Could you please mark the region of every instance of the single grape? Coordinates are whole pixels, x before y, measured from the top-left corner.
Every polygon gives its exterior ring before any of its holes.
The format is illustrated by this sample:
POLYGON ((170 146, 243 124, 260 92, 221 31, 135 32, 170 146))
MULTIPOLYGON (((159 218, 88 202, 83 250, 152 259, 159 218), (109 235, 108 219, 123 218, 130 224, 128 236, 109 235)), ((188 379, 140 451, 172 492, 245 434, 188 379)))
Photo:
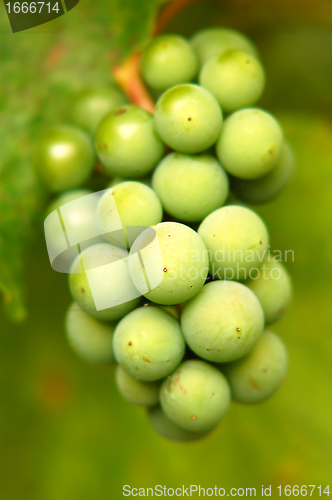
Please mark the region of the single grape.
POLYGON ((181 315, 181 326, 186 341, 193 352, 204 359, 215 362, 223 362, 235 360, 247 354, 258 340, 263 331, 264 325, 264 316, 261 304, 253 292, 246 286, 236 282, 228 281, 215 281, 205 285, 197 295, 186 304, 181 315))
POLYGON ((82 358, 90 363, 101 364, 112 364, 116 362, 113 354, 112 340, 115 324, 110 323, 106 324, 97 320, 82 310, 76 302, 73 302, 67 311, 65 319, 65 330, 68 342, 74 351, 82 358))
POLYGON ((99 198, 98 194, 86 189, 77 189, 63 193, 50 203, 46 211, 45 226, 45 232, 47 247, 52 260, 56 256, 61 255, 61 263, 56 269, 63 272, 68 272, 71 263, 76 254, 72 252, 64 252, 63 247, 65 240, 64 232, 65 232, 70 244, 73 237, 75 241, 83 241, 96 236, 99 232, 99 230, 95 216, 96 206, 99 198), (54 214, 55 210, 58 213, 54 214))
POLYGON ((283 139, 283 134, 280 126, 274 117, 268 113, 258 108, 246 108, 235 112, 228 117, 225 121, 222 128, 221 133, 216 145, 216 149, 217 155, 222 165, 231 175, 244 179, 253 179, 264 176, 271 171, 275 165, 281 151, 283 139))
POLYGON ((267 174, 257 179, 248 180, 232 178, 232 188, 239 198, 250 203, 255 204, 267 203, 277 196, 284 188, 287 185, 293 174, 295 169, 295 158, 292 150, 290 146, 287 142, 283 142, 280 154, 273 169, 267 174))
POLYGON ((164 145, 157 133, 155 127, 153 117, 149 112, 137 106, 128 105, 120 108, 107 114, 100 123, 97 129, 95 139, 95 143, 98 156, 101 162, 109 173, 125 178, 136 178, 143 177, 150 173, 163 156, 164 150, 164 145))
POLYGON ((113 244, 119 246, 130 247, 135 239, 145 228, 161 222, 163 213, 161 204, 159 198, 153 190, 141 182, 127 181, 115 185, 110 189, 105 191, 98 204, 96 212, 97 221, 106 239, 113 244), (125 233, 125 241, 124 241, 122 232, 113 231, 119 216, 125 233), (114 202, 117 210, 114 210, 114 202))
POLYGON ((170 87, 181 83, 190 82, 196 75, 198 68, 198 63, 196 54, 189 42, 184 37, 177 35, 169 35, 165 34, 159 36, 152 40, 142 52, 141 65, 141 71, 144 81, 153 89, 163 91, 170 87))
POLYGON ((93 170, 95 162, 95 156, 92 141, 87 133, 73 126, 65 125, 61 125, 48 130, 44 135, 37 147, 35 161, 35 165, 39 176, 43 183, 52 191, 57 192, 72 189, 80 186, 87 181, 93 170))
POLYGON ((288 356, 286 348, 282 340, 276 334, 269 331, 265 331, 250 353, 242 359, 221 365, 220 367, 229 382, 231 388, 232 398, 239 403, 248 404, 252 404, 261 402, 269 398, 275 393, 282 383, 285 377, 288 366, 288 356))
POLYGON ((148 409, 148 418, 151 425, 155 432, 163 437, 172 441, 181 442, 187 442, 194 441, 200 439, 204 437, 209 433, 205 432, 191 432, 181 428, 177 426, 167 417, 163 411, 160 406, 155 406, 148 409))
POLYGON ((196 153, 201 152, 208 148, 215 143, 220 133, 222 122, 222 111, 215 97, 207 90, 197 85, 189 84, 183 84, 174 87, 166 91, 157 102, 154 117, 156 128, 160 136, 166 144, 176 151, 184 153, 196 153))
POLYGON ((164 222, 154 226, 150 229, 143 231, 134 242, 130 252, 129 270, 134 284, 139 291, 148 299, 159 304, 167 305, 178 304, 194 296, 202 287, 208 274, 209 264, 208 252, 202 240, 197 233, 187 226, 174 222, 164 222), (151 238, 151 231, 155 232, 151 238))
POLYGON ((201 63, 202 64, 212 57, 220 55, 231 49, 245 52, 255 57, 259 56, 257 50, 252 41, 247 38, 244 34, 230 28, 213 27, 211 28, 204 29, 198 32, 192 37, 191 42, 201 63))
POLYGON ((213 94, 217 99, 223 110, 228 111, 232 111, 255 104, 261 96, 263 92, 265 84, 265 75, 263 67, 257 59, 251 55, 247 53, 235 50, 229 50, 206 61, 201 70, 199 77, 199 83, 213 94))
POLYGON ((122 92, 114 85, 109 85, 105 86, 102 86, 90 88, 81 91, 74 101, 71 114, 72 121, 78 126, 86 130, 92 134, 96 131, 97 127, 106 114, 114 110, 127 103, 127 100, 122 92))
POLYGON ((100 243, 91 246, 83 250, 74 261, 71 267, 69 277, 69 286, 71 295, 81 308, 94 317, 101 320, 117 320, 135 308, 139 304, 140 296, 133 284, 128 271, 128 255, 126 251, 106 243, 100 243))
POLYGON ((160 398, 161 406, 167 417, 176 425, 188 431, 197 432, 202 432, 212 430, 224 416, 228 410, 230 402, 230 390, 227 381, 217 368, 201 360, 189 360, 182 363, 179 367, 171 376, 166 378, 162 384, 160 392, 160 398))
POLYGON ((282 263, 268 256, 267 256, 262 263, 262 267, 257 270, 255 278, 247 281, 246 284, 255 294, 258 298, 263 308, 266 324, 274 323, 280 319, 286 312, 290 304, 292 297, 292 286, 290 277, 286 268, 282 263))
POLYGON ((172 315, 158 307, 148 306, 136 309, 123 318, 118 324, 115 331, 113 339, 113 346, 115 357, 118 362, 129 375, 142 381, 151 381, 158 380, 166 376, 174 370, 180 363, 183 357, 185 349, 185 344, 179 323, 172 315))
POLYGON ((160 383, 156 382, 143 382, 131 376, 118 364, 116 372, 116 383, 119 391, 123 398, 134 405, 145 406, 152 406, 158 404, 159 398, 160 383))
POLYGON ((220 279, 229 279, 242 280, 251 277, 252 270, 260 266, 268 248, 269 238, 265 224, 257 214, 251 210, 242 206, 234 205, 227 205, 213 212, 205 218, 199 227, 198 232, 210 253, 210 274, 220 279))
POLYGON ((196 156, 177 153, 169 153, 160 163, 154 172, 152 180, 152 187, 159 197, 165 210, 172 216, 184 221, 200 221, 214 210, 220 207, 225 203, 228 193, 229 184, 227 174, 219 163, 213 156, 207 155, 196 156))

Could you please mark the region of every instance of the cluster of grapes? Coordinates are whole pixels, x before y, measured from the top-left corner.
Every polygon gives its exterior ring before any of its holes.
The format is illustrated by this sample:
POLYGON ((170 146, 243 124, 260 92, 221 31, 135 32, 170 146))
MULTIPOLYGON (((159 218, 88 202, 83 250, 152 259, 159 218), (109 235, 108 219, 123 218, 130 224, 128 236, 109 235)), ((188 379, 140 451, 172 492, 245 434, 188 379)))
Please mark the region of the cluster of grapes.
POLYGON ((74 301, 66 314, 65 327, 69 343, 82 358, 94 363, 117 364, 116 383, 124 398, 134 404, 148 407, 149 421, 158 433, 173 440, 186 441, 200 438, 214 428, 228 410, 231 398, 240 403, 257 403, 269 398, 283 382, 287 368, 287 350, 278 335, 264 328, 283 316, 291 299, 292 289, 288 273, 281 261, 271 257, 268 233, 264 221, 244 203, 265 203, 279 193, 291 177, 294 166, 293 154, 276 119, 263 109, 252 107, 264 90, 265 74, 254 44, 243 35, 231 29, 213 28, 198 32, 190 41, 175 35, 162 35, 151 41, 142 52, 140 75, 157 99, 154 115, 140 107, 128 104, 123 94, 114 86, 85 90, 74 102, 72 112, 72 125, 62 125, 46 132, 44 141, 38 147, 36 165, 41 178, 53 192, 65 191, 49 206, 47 245, 51 253, 62 246, 59 242, 69 225, 79 234, 103 234, 103 240, 78 247, 78 254, 70 264, 69 287, 74 301), (100 197, 94 197, 87 184, 96 163, 96 153, 104 171, 111 176, 100 197), (112 230, 118 216, 124 231, 112 230))

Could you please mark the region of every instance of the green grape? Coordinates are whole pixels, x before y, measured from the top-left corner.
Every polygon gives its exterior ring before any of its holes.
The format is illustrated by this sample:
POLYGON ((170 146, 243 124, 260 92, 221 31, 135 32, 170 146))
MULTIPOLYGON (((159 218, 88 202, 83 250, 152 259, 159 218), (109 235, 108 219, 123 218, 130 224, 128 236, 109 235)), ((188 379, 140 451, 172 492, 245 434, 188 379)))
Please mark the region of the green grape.
POLYGON ((203 155, 199 156, 191 155, 186 155, 179 153, 171 153, 162 160, 154 172, 152 180, 152 187, 159 197, 165 210, 174 217, 184 221, 200 221, 211 212, 223 205, 227 197, 229 184, 227 174, 216 159, 209 155, 203 155))
POLYGON ((173 371, 180 363, 183 357, 185 349, 185 344, 179 323, 173 316, 160 308, 152 306, 147 306, 136 309, 123 318, 118 324, 115 331, 113 339, 113 346, 115 357, 118 362, 129 375, 142 381, 153 381, 163 378, 173 371))
POLYGON ((97 129, 95 139, 96 151, 101 162, 109 173, 115 175, 125 178, 136 178, 143 177, 151 172, 163 156, 164 150, 164 144, 156 132, 153 117, 149 112, 137 106, 127 105, 108 114, 102 120, 97 129))
POLYGON ((295 167, 295 160, 293 152, 290 146, 287 142, 283 142, 280 154, 275 165, 271 171, 264 176, 257 179, 247 180, 232 178, 232 187, 239 198, 250 203, 256 204, 267 203, 277 196, 285 187, 293 175, 295 167))
POLYGON ((73 104, 71 115, 72 121, 78 126, 86 130, 92 134, 96 131, 97 127, 106 114, 127 103, 127 100, 121 91, 114 85, 108 85, 106 86, 95 87, 86 89, 79 93, 73 104))
POLYGON ((283 140, 283 135, 280 126, 274 117, 268 113, 258 108, 247 108, 235 112, 228 117, 225 121, 222 128, 221 133, 216 145, 216 149, 217 155, 222 165, 231 175, 244 179, 254 179, 265 175, 271 171, 275 165, 281 151, 283 140))
POLYGON ((243 34, 235 30, 228 28, 213 27, 201 30, 193 36, 191 42, 196 52, 201 63, 202 64, 212 57, 217 56, 231 49, 245 52, 255 57, 258 55, 257 50, 253 43, 243 34))
POLYGON ((256 103, 261 96, 263 92, 265 84, 265 75, 263 67, 256 58, 247 53, 234 50, 229 50, 210 59, 203 65, 199 77, 199 83, 213 94, 217 99, 219 103, 225 111, 233 111, 243 107, 251 106, 256 103))
POLYGON ((157 37, 149 43, 142 53, 141 64, 141 71, 144 81, 153 89, 162 91, 172 86, 190 81, 195 77, 198 69, 198 64, 197 57, 190 43, 182 36, 165 34, 157 37))
POLYGON ((157 307, 159 307, 164 310, 171 314, 175 319, 179 320, 180 318, 180 313, 179 309, 175 306, 169 305, 160 305, 157 307))
POLYGON ((48 130, 44 135, 38 146, 36 151, 35 164, 38 174, 43 183, 52 191, 57 192, 72 189, 80 186, 87 181, 93 170, 95 162, 95 156, 92 141, 87 133, 75 127, 67 125, 61 125, 48 130))
POLYGON ((118 364, 116 372, 116 384, 121 395, 130 403, 141 406, 152 406, 157 404, 159 400, 160 383, 156 382, 143 382, 131 376, 118 364))
POLYGON ((243 358, 233 362, 224 364, 220 366, 228 381, 231 388, 232 398, 239 403, 248 404, 252 404, 261 402, 269 398, 275 393, 282 383, 285 377, 288 366, 288 356, 286 348, 282 340, 276 334, 269 331, 265 331, 257 343, 249 354, 243 358))
POLYGON ((158 197, 152 189, 142 183, 133 181, 126 181, 115 185, 110 189, 105 191, 98 204, 96 212, 97 221, 106 239, 112 243, 118 246, 130 247, 134 240, 145 228, 161 222, 163 213, 161 204, 158 197), (126 242, 123 239, 123 232, 113 231, 117 223, 119 217, 125 233, 126 242), (116 205, 116 210, 113 209, 116 205))
POLYGON ((229 279, 242 280, 251 277, 251 270, 260 266, 263 259, 266 254, 269 242, 269 237, 265 224, 257 214, 251 210, 242 206, 234 205, 228 205, 213 212, 205 218, 199 227, 198 232, 210 252, 210 274, 214 277, 221 279, 229 279))
POLYGON ((175 150, 184 153, 196 153, 201 152, 215 143, 220 133, 222 122, 222 111, 215 97, 207 90, 197 85, 191 84, 183 84, 174 87, 166 91, 157 102, 154 117, 156 128, 160 136, 166 144, 175 150))
POLYGON ((130 251, 129 270, 135 286, 150 301, 165 305, 178 304, 191 298, 201 289, 208 273, 209 265, 208 253, 202 240, 195 231, 183 224, 172 222, 164 222, 154 226, 150 229, 143 231, 135 241, 130 251), (151 232, 155 238, 151 242, 151 232))
POLYGON ((246 284, 255 294, 258 298, 263 308, 266 324, 270 324, 279 320, 286 312, 290 304, 292 297, 292 286, 290 277, 284 265, 280 262, 267 255, 264 260, 261 268, 257 270, 255 278, 247 281, 246 284))
POLYGON ((65 319, 65 330, 68 341, 73 350, 82 358, 90 363, 101 364, 111 364, 115 363, 112 345, 112 338, 115 326, 113 323, 105 324, 95 319, 81 309, 77 303, 73 302, 67 311, 65 319))
POLYGON ((258 340, 263 331, 264 325, 264 316, 261 304, 253 292, 246 286, 236 282, 228 281, 215 281, 206 284, 198 294, 185 305, 181 317, 181 327, 187 343, 192 351, 202 358, 214 362, 221 362, 232 361, 246 355, 258 340))
POLYGON ((71 267, 69 277, 69 286, 71 295, 81 308, 94 317, 101 320, 116 320, 121 318, 136 307, 139 303, 140 297, 131 280, 128 270, 128 264, 127 259, 128 255, 126 251, 106 243, 98 243, 83 250, 76 258, 71 267))
POLYGON ((167 417, 163 411, 160 406, 155 406, 148 409, 148 418, 151 425, 155 432, 163 437, 172 441, 181 442, 187 442, 194 441, 200 439, 204 437, 209 433, 205 432, 191 432, 181 428, 177 426, 167 417))
POLYGON ((188 431, 195 432, 202 432, 212 430, 224 416, 228 410, 230 402, 230 390, 227 382, 225 378, 218 369, 201 360, 189 360, 182 363, 179 367, 170 377, 166 378, 162 384, 160 392, 160 398, 161 406, 167 417, 176 425, 188 431))

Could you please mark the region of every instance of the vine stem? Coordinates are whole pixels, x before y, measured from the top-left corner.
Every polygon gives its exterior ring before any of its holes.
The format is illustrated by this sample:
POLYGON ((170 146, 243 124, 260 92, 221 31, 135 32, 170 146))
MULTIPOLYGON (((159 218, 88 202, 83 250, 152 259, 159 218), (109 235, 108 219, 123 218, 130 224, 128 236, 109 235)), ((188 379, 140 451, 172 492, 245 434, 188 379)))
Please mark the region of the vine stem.
MULTIPOLYGON (((117 84, 123 91, 128 98, 130 102, 143 108, 153 114, 155 108, 155 104, 147 88, 141 78, 140 73, 140 63, 141 51, 136 51, 126 60, 121 64, 112 68, 112 73, 117 84)), ((201 0, 173 0, 162 10, 160 15, 156 22, 155 26, 152 33, 152 37, 153 37, 161 33, 171 21, 175 17, 187 6, 201 0)))

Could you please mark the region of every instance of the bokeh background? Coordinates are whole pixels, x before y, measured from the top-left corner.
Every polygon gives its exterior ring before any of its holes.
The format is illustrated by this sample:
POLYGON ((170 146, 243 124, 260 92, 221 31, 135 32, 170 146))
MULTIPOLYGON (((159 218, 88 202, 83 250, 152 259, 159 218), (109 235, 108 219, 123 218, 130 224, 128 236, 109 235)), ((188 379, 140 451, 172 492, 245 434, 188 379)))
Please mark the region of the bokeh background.
POLYGON ((168 30, 188 35, 205 26, 216 25, 230 26, 245 32, 258 44, 267 72, 267 88, 260 105, 275 113, 294 148, 297 158, 296 174, 287 189, 272 204, 255 208, 268 224, 273 248, 295 251, 295 261, 286 263, 293 277, 295 299, 288 315, 272 327, 286 342, 290 355, 290 369, 286 383, 273 399, 260 405, 247 407, 234 404, 218 429, 202 441, 186 444, 168 442, 154 433, 147 421, 144 409, 133 407, 119 396, 114 385, 114 369, 91 366, 78 359, 67 346, 63 328, 64 313, 70 302, 66 277, 50 269, 44 241, 42 213, 50 198, 40 188, 33 172, 31 155, 42 128, 48 124, 66 120, 72 97, 82 87, 111 81, 110 66, 145 40, 152 25, 157 2, 152 0, 81 1, 77 7, 63 17, 47 25, 12 35, 2 4, 0 19, 0 150, 2 157, 0 169, 0 285, 5 303, 0 315, 0 498, 4 500, 101 500, 122 498, 122 486, 152 487, 158 484, 174 487, 196 484, 206 487, 252 487, 305 484, 332 485, 332 117, 332 3, 327 1, 285 0, 238 0, 194 2, 169 25, 168 30))

